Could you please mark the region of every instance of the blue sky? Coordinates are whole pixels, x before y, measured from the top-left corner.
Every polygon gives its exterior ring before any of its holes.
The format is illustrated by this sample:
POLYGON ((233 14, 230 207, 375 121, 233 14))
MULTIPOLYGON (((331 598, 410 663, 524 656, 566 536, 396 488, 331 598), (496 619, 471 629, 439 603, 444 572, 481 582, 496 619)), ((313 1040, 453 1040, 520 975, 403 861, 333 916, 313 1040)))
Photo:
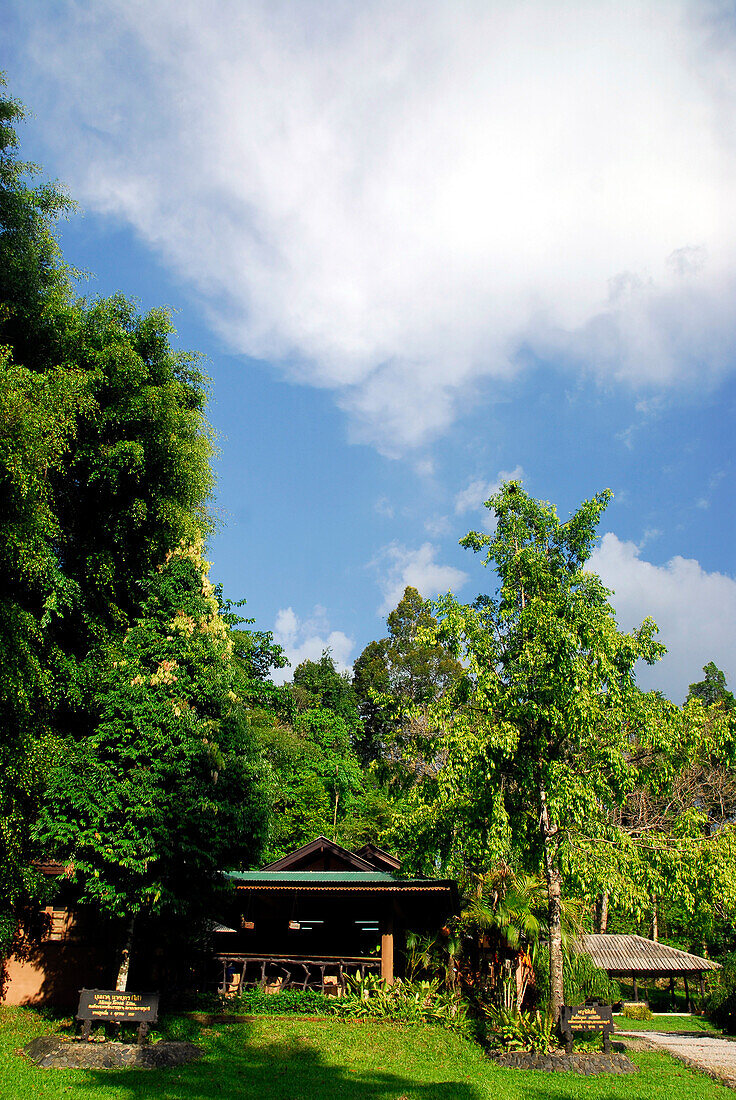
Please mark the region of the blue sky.
POLYGON ((736 26, 730 6, 711 3, 440 2, 193 0, 1 0, 0 64, 12 90, 35 113, 23 129, 23 153, 68 185, 82 212, 62 227, 62 244, 69 261, 92 272, 88 294, 125 290, 145 307, 166 303, 176 308, 180 344, 205 353, 213 383, 210 416, 221 438, 216 509, 222 523, 211 545, 212 575, 299 659, 329 646, 342 668, 385 629, 384 617, 410 582, 430 597, 449 587, 468 600, 493 582, 457 539, 487 518, 481 503, 503 476, 521 476, 532 494, 554 501, 563 515, 604 486, 614 490, 593 564, 611 587, 622 627, 653 615, 671 652, 641 679, 680 700, 711 658, 736 682, 733 426, 736 403, 736 134, 736 26))

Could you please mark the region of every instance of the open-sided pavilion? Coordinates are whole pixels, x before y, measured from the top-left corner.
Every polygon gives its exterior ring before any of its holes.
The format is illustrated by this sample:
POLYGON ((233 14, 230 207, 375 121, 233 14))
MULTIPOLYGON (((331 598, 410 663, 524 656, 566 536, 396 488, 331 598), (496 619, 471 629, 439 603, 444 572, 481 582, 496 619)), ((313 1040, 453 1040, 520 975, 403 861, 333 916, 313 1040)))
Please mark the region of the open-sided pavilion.
POLYGON ((720 969, 721 965, 713 961, 637 935, 613 934, 586 934, 580 939, 580 948, 589 955, 596 965, 607 972, 611 978, 630 978, 633 983, 634 1000, 638 1000, 640 980, 669 978, 671 996, 674 1001, 676 979, 683 979, 687 1011, 692 1009, 690 983, 697 979, 702 997, 704 993, 704 973, 720 969))
POLYGON ((398 859, 371 844, 353 852, 321 836, 277 861, 257 870, 227 874, 233 888, 233 901, 224 925, 216 933, 216 957, 220 967, 222 992, 236 992, 246 987, 344 989, 347 975, 355 973, 378 972, 389 983, 394 981, 396 940, 401 943, 407 930, 437 931, 457 908, 457 890, 454 881, 401 876, 398 859))

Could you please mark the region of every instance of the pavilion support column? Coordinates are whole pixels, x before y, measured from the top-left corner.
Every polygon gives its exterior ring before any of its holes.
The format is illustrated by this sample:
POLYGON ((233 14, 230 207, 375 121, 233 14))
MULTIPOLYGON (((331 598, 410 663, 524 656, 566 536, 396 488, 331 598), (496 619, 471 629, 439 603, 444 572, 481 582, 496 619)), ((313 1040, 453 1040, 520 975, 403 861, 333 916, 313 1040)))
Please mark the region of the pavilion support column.
POLYGON ((393 912, 381 921, 381 976, 383 981, 388 985, 392 985, 394 981, 394 927, 393 912))
POLYGON ((676 1011, 676 1004, 675 981, 674 976, 672 973, 670 976, 669 990, 670 996, 670 1007, 672 1011, 676 1011))
POLYGON ((702 972, 699 975, 699 986, 701 1001, 701 1012, 704 1007, 706 993, 705 986, 704 976, 702 972))
POLYGON ((636 975, 632 973, 633 987, 633 997, 635 1002, 637 1002, 639 998, 638 995, 638 984, 636 975))
POLYGON ((691 1013, 692 1011, 692 1007, 687 976, 684 973, 683 978, 684 982, 685 998, 685 1008, 686 1012, 691 1013))

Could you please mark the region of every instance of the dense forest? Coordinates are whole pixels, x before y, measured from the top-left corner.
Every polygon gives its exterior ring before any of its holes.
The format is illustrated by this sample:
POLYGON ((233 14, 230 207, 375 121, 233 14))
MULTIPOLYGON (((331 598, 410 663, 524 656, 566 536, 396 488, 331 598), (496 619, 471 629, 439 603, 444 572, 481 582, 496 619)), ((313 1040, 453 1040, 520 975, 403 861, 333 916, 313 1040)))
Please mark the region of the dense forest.
POLYGON ((635 931, 719 957, 736 948, 736 702, 715 662, 708 664, 681 706, 636 686, 636 662, 655 662, 664 650, 651 619, 629 634, 619 630, 609 592, 586 567, 610 493, 601 492, 561 523, 552 505, 531 498, 519 482, 508 482, 486 503, 495 518, 492 534, 469 532, 462 543, 488 566, 488 593, 466 606, 448 595, 429 602, 410 586, 386 621, 385 636, 368 643, 349 673, 337 671, 330 653, 292 669, 282 686, 271 679, 286 660, 270 634, 244 618, 209 573, 205 547, 213 529, 213 433, 206 419, 207 381, 196 356, 172 350, 172 319, 165 309, 141 315, 130 298, 86 299, 57 245, 56 222, 74 211, 71 200, 19 157, 17 132, 23 108, 8 96, 0 104, 0 863, 0 942, 7 948, 24 913, 44 902, 48 885, 37 864, 52 858, 66 864, 82 898, 110 920, 120 945, 128 945, 137 920, 206 914, 224 869, 255 867, 321 834, 352 848, 370 841, 399 854, 408 872, 456 877, 465 896, 495 912, 510 889, 533 894, 547 929, 552 1005, 562 1001, 564 924, 572 911, 589 930, 635 931))

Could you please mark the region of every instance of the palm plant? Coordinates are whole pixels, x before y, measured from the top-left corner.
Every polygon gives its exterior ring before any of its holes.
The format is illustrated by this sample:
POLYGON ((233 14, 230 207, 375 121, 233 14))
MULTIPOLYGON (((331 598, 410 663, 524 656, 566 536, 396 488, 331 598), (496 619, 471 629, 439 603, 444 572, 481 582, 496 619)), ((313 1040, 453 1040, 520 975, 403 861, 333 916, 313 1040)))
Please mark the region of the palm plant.
POLYGON ((539 938, 542 927, 540 916, 546 905, 546 888, 542 879, 536 875, 516 874, 506 865, 490 875, 479 880, 476 889, 467 896, 460 918, 460 925, 466 929, 496 934, 510 949, 515 950, 535 944, 539 938))
MULTIPOLYGON (((540 876, 515 872, 506 864, 500 864, 491 872, 478 878, 465 892, 459 917, 438 936, 422 936, 410 932, 407 936, 407 975, 414 981, 420 974, 436 975, 448 990, 456 992, 461 985, 483 999, 491 992, 509 1009, 521 1007, 534 980, 534 966, 545 927, 544 915, 547 908, 547 894, 545 882, 540 876)), ((563 908, 563 942, 571 947, 580 934, 585 913, 584 903, 569 898, 563 908)))
POLYGON ((459 928, 446 928, 437 936, 421 936, 410 931, 406 936, 407 962, 407 976, 411 981, 416 980, 419 974, 428 972, 438 976, 449 991, 456 991, 458 984, 459 963, 463 948, 463 938, 459 928))

